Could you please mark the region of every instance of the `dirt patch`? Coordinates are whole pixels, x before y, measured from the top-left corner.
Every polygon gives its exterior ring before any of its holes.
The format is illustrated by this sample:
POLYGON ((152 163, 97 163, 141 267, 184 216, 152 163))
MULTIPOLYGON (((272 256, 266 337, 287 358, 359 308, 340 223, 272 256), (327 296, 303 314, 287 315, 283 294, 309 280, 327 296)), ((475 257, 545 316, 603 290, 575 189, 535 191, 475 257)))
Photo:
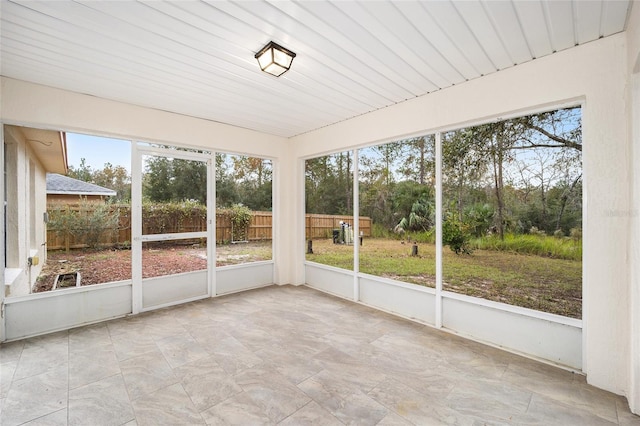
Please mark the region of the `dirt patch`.
MULTIPOLYGON (((74 250, 70 252, 58 251, 48 252, 47 260, 37 281, 34 292, 51 291, 56 275, 76 272, 81 272, 81 285, 90 285, 131 279, 131 250, 108 249, 106 250, 74 250)), ((143 278, 174 274, 207 269, 207 259, 206 248, 195 246, 173 246, 151 247, 143 249, 143 278)), ((222 266, 271 259, 271 242, 257 242, 257 243, 217 246, 217 266, 222 266)))

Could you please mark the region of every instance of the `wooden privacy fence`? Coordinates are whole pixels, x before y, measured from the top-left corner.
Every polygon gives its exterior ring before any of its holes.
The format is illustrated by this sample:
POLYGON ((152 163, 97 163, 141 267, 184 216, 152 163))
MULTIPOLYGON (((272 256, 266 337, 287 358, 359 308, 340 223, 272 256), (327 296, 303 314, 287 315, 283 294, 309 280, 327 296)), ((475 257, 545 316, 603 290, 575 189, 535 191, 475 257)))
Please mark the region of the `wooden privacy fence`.
MULTIPOLYGON (((246 233, 248 241, 272 240, 272 213, 270 212, 252 211, 252 218, 246 233)), ((219 214, 216 214, 216 237, 217 243, 229 243, 234 242, 232 238, 233 233, 233 229, 230 216, 219 214)))
MULTIPOLYGON (((130 205, 110 205, 110 213, 118 212, 118 221, 117 226, 104 230, 99 236, 97 245, 110 247, 119 246, 126 246, 130 245, 131 237, 131 230, 130 205)), ((47 250, 52 250, 84 248, 88 246, 87 239, 87 235, 81 235, 75 231, 74 233, 53 229, 51 222, 47 227, 47 250)), ((55 220, 56 215, 74 213, 78 215, 89 215, 93 213, 95 207, 89 205, 69 204, 59 205, 48 205, 47 210, 50 220, 55 220)))
MULTIPOLYGON (((341 221, 353 226, 354 222, 353 216, 343 215, 345 216, 334 215, 312 214, 307 214, 306 217, 305 229, 306 239, 313 239, 332 238, 332 232, 336 229, 340 229, 341 225, 341 221)), ((360 231, 364 237, 371 237, 371 219, 368 217, 359 217, 359 227, 360 231)))
MULTIPOLYGON (((187 232, 196 232, 206 230, 206 219, 199 214, 184 214, 178 218, 163 219, 161 224, 158 219, 152 215, 145 221, 143 217, 143 234, 187 232)), ((131 242, 131 213, 129 205, 111 205, 111 211, 117 210, 119 214, 117 227, 105 230, 100 236, 98 245, 104 247, 129 246, 131 242)), ((305 220, 305 229, 306 239, 332 238, 332 230, 340 228, 340 221, 353 225, 353 216, 307 214, 305 220)), ((251 221, 246 232, 247 240, 251 241, 272 240, 272 212, 253 211, 251 221)), ((47 229, 47 249, 52 250, 84 248, 88 246, 85 236, 51 229, 47 229)), ((216 218, 216 243, 232 243, 232 224, 229 215, 217 213, 216 218)), ((369 237, 371 233, 371 220, 367 217, 360 217, 360 229, 365 237, 369 237)), ((91 206, 67 205, 63 207, 77 213, 91 214, 91 206)), ((51 217, 56 207, 50 205, 48 209, 51 217)))
MULTIPOLYGON (((166 215, 156 214, 152 209, 143 220, 143 234, 175 233, 186 232, 197 232, 206 230, 206 215, 204 218, 201 210, 196 210, 192 213, 172 214, 166 215)), ((110 207, 112 212, 119 211, 118 224, 111 229, 106 229, 101 234, 97 245, 102 247, 129 246, 131 242, 131 213, 129 205, 114 205, 110 207)), ((79 232, 70 233, 49 228, 47 230, 47 249, 52 250, 84 248, 88 246, 86 236, 79 232)), ((254 211, 246 234, 248 241, 272 240, 272 212, 266 212, 254 211)), ((216 213, 216 235, 217 243, 232 243, 232 225, 230 217, 224 214, 216 213)), ((89 215, 93 212, 92 206, 66 205, 62 207, 74 213, 89 215)), ((49 205, 48 209, 50 217, 54 215, 56 209, 61 207, 49 205)))

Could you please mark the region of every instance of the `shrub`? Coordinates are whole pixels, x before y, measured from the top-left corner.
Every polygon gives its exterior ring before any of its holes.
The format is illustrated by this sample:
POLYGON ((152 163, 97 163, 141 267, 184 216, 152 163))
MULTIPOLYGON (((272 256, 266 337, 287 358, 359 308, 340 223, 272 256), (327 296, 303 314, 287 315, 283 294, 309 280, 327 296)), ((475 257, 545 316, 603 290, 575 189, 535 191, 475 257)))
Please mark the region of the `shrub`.
POLYGON ((102 235, 108 232, 112 232, 118 229, 119 221, 119 211, 116 209, 112 209, 110 203, 100 203, 96 206, 89 209, 87 205, 89 203, 85 201, 84 205, 81 205, 80 235, 84 235, 86 244, 93 249, 99 246, 102 235), (82 208, 87 209, 87 214, 82 214, 82 208))
POLYGON ((426 194, 424 194, 412 204, 411 211, 407 217, 403 217, 395 227, 394 231, 398 233, 411 231, 422 232, 429 231, 435 224, 435 208, 432 201, 431 201, 426 198, 426 194))
POLYGON ((171 232, 183 232, 198 231, 206 229, 206 225, 207 209, 205 205, 200 204, 196 201, 187 200, 182 202, 159 203, 151 202, 144 202, 142 206, 142 210, 144 234, 155 234, 171 232))
POLYGON ((469 241, 471 236, 469 232, 468 226, 458 219, 456 213, 454 212, 448 214, 446 220, 443 221, 442 228, 442 239, 443 245, 447 245, 457 254, 463 253, 467 254, 471 254, 472 250, 469 241))
POLYGON ((229 217, 232 227, 232 242, 248 241, 248 230, 252 217, 252 211, 246 206, 242 204, 233 204, 231 207, 219 210, 219 212, 229 217))
POLYGON ((475 204, 465 209, 464 214, 464 222, 468 225, 471 232, 478 237, 486 234, 491 227, 494 215, 494 210, 492 206, 486 203, 484 204, 475 204))
POLYGON ((82 198, 78 210, 73 209, 66 205, 56 205, 49 209, 49 218, 48 227, 57 233, 61 234, 72 235, 78 239, 82 240, 88 247, 93 249, 100 246, 101 238, 106 232, 113 232, 117 230, 119 225, 119 210, 110 203, 91 203, 86 198, 82 198))

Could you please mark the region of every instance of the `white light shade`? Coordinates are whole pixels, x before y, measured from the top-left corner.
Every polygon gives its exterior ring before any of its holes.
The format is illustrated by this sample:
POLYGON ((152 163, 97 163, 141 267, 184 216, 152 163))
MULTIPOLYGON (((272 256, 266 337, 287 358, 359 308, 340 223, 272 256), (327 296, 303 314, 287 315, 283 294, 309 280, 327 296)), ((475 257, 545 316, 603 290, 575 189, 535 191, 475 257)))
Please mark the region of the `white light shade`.
POLYGON ((261 70, 277 77, 281 75, 289 69, 296 54, 285 48, 271 41, 256 54, 255 57, 258 61, 261 70))

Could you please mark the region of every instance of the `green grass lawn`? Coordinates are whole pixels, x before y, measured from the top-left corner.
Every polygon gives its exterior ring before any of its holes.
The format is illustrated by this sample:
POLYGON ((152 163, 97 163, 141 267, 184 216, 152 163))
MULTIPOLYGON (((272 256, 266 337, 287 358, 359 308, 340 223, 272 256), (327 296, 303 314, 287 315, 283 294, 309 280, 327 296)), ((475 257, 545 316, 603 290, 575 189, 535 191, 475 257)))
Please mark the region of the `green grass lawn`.
MULTIPOLYGON (((582 262, 578 260, 569 260, 492 250, 477 249, 470 255, 456 255, 446 246, 443 251, 443 285, 445 290, 575 318, 581 318, 582 298, 582 262)), ((411 256, 411 244, 401 244, 399 240, 381 239, 366 239, 360 249, 360 272, 430 287, 435 287, 435 246, 431 244, 419 244, 419 256, 411 256)), ((307 260, 351 270, 353 270, 353 246, 333 245, 331 240, 314 240, 313 245, 314 254, 306 254, 307 260)))

